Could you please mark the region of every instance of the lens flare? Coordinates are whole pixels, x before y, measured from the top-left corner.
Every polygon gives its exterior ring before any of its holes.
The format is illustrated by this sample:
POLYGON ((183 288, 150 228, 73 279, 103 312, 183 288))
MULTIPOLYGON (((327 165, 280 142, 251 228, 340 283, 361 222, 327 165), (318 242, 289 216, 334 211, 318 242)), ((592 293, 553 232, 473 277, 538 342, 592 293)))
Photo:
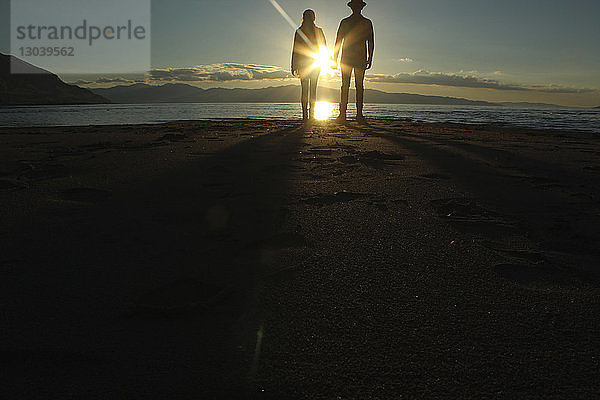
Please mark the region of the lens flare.
MULTIPOLYGON (((281 6, 276 0, 269 0, 270 2, 274 7, 288 23, 291 27, 295 31, 296 27, 294 22, 288 14, 281 6)), ((308 43, 309 41, 308 37, 301 31, 298 31, 299 35, 304 39, 304 41, 308 43)))

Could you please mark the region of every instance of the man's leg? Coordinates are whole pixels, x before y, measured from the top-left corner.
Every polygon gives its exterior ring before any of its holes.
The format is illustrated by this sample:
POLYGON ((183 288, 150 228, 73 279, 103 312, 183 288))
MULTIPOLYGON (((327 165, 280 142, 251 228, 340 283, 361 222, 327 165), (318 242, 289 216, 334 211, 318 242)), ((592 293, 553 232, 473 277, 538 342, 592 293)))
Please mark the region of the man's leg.
POLYGON ((339 119, 345 119, 346 115, 349 93, 350 83, 352 71, 352 67, 342 64, 341 66, 342 84, 341 91, 340 112, 339 119))
POLYGON ((308 105, 309 85, 309 81, 308 77, 303 77, 300 79, 301 83, 301 98, 302 110, 303 118, 304 120, 308 119, 308 109, 307 111, 308 105))
POLYGON ((363 119, 364 90, 364 85, 365 69, 361 68, 354 68, 355 77, 356 95, 357 115, 357 119, 363 119))
POLYGON ((319 72, 315 71, 315 72, 311 74, 310 81, 310 100, 309 117, 310 119, 314 118, 315 106, 316 101, 317 97, 316 95, 319 76, 319 72))

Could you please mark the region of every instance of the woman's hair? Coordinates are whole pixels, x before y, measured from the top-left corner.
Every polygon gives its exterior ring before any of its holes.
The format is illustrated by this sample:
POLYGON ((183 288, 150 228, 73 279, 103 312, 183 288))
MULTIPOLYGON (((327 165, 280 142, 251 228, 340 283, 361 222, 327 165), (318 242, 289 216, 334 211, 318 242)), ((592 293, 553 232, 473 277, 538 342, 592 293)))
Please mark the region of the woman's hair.
POLYGON ((312 9, 308 9, 303 12, 302 21, 302 26, 310 26, 314 27, 315 25, 315 21, 316 17, 315 13, 312 9))
POLYGON ((307 36, 310 40, 314 42, 316 37, 316 27, 315 23, 316 15, 312 9, 308 9, 303 12, 302 21, 300 28, 307 36))

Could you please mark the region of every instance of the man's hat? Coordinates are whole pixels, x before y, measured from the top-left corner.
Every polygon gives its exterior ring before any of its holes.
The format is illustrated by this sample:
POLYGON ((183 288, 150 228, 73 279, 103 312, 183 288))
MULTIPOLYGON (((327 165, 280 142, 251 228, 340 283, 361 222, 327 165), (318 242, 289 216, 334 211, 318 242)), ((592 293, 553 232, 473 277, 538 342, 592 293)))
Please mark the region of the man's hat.
POLYGON ((346 4, 350 7, 357 6, 364 7, 368 4, 362 0, 352 0, 346 4))

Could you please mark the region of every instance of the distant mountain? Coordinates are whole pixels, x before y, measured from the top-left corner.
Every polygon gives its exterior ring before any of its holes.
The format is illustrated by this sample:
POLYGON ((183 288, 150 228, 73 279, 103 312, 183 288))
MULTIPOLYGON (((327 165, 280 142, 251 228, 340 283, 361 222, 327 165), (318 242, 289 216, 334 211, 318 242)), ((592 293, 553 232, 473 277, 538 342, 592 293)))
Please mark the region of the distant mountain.
POLYGON ((109 103, 107 99, 86 89, 73 85, 66 84, 56 75, 28 63, 13 56, 5 55, 0 53, 0 106, 15 105, 47 105, 70 104, 88 104, 109 103), (25 74, 11 74, 11 59, 15 62, 20 64, 20 70, 30 72, 25 74))
MULTIPOLYGON (((92 89, 93 92, 102 96, 115 103, 188 103, 192 102, 201 103, 252 103, 267 102, 274 103, 297 102, 300 94, 298 86, 293 85, 255 89, 244 89, 238 88, 234 89, 218 88, 204 89, 189 85, 179 83, 156 86, 139 83, 128 86, 117 86, 109 88, 92 89)), ((365 100, 371 103, 390 104, 421 104, 444 105, 471 105, 488 106, 499 104, 482 101, 476 101, 459 98, 400 93, 390 93, 368 89, 365 92, 365 100)), ((319 87, 319 100, 335 102, 339 101, 339 89, 319 87)), ((350 101, 354 102, 354 90, 350 91, 350 101)))
POLYGON ((521 108, 566 108, 563 106, 546 103, 539 103, 519 102, 501 102, 500 105, 508 107, 521 108))

